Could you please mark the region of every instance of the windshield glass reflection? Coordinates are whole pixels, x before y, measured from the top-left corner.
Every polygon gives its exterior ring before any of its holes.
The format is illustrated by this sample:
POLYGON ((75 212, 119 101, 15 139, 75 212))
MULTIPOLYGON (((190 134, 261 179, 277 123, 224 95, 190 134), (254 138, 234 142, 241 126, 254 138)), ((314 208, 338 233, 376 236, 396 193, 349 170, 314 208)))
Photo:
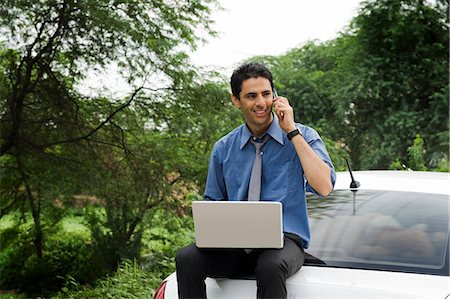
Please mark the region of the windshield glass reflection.
POLYGON ((311 244, 307 252, 333 266, 348 266, 375 269, 407 270, 413 272, 433 274, 440 274, 446 271, 446 258, 449 230, 448 207, 448 199, 446 195, 406 192, 360 190, 355 192, 349 191, 335 191, 330 197, 320 198, 313 196, 308 196, 308 203, 311 231, 311 244))

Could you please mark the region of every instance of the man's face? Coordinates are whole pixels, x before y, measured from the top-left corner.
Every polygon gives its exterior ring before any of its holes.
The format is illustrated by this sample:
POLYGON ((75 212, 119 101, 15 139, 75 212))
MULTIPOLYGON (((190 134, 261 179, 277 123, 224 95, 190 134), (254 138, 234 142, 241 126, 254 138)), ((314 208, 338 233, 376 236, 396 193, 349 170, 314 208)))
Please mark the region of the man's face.
POLYGON ((267 131, 273 119, 271 111, 273 100, 272 88, 269 80, 263 77, 259 77, 255 78, 250 78, 244 81, 241 86, 240 99, 232 95, 232 101, 234 105, 240 109, 247 124, 250 130, 254 135, 259 136, 267 131))

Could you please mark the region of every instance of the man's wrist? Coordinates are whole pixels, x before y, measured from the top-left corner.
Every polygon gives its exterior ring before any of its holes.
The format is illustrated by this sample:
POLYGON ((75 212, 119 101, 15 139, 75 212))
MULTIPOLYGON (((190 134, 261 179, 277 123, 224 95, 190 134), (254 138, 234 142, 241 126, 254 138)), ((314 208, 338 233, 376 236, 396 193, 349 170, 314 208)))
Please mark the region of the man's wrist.
POLYGON ((298 128, 296 128, 292 130, 287 134, 287 138, 290 140, 297 135, 303 136, 303 135, 300 129, 298 128))

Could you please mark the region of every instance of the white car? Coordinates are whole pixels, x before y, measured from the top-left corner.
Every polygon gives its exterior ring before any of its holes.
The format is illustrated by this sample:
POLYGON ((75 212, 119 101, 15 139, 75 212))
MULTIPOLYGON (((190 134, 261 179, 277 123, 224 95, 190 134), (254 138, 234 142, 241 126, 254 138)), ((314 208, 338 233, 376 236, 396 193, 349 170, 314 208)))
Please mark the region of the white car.
MULTIPOLYGON (((338 173, 335 189, 329 197, 323 198, 312 195, 307 196, 311 234, 311 246, 306 250, 307 256, 304 266, 287 280, 288 298, 312 299, 317 298, 405 298, 450 299, 449 252, 449 217, 450 173, 442 173, 400 171, 358 171, 353 173, 354 181, 361 183, 357 189, 350 189, 351 177, 349 172, 338 173)), ((207 298, 233 299, 238 298, 256 298, 256 282, 252 277, 231 279, 218 279, 206 278, 207 298)), ((176 276, 174 272, 161 283, 155 295, 155 299, 169 299, 178 298, 176 276)))

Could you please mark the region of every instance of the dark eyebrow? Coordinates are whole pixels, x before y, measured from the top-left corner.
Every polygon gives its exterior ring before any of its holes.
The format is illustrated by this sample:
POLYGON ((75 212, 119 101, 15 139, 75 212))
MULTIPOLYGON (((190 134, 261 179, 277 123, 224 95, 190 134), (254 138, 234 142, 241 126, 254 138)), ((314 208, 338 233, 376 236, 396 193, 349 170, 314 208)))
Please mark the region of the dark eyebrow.
POLYGON ((250 92, 244 95, 246 97, 250 96, 254 96, 258 93, 254 92, 250 92))
MULTIPOLYGON (((257 94, 256 92, 250 92, 246 94, 243 96, 245 97, 258 95, 257 94)), ((264 94, 269 94, 270 92, 270 90, 265 90, 260 93, 264 94)))

